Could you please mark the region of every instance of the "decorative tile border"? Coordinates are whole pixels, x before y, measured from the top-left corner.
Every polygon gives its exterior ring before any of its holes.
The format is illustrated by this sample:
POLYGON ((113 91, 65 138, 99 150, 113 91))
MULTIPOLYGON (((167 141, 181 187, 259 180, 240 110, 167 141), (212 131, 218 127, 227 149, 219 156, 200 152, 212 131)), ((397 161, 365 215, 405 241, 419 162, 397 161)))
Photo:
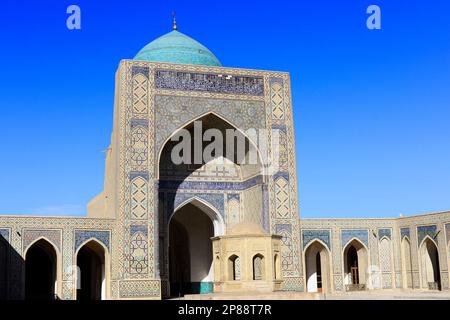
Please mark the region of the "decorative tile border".
POLYGON ((263 182, 263 179, 261 175, 254 177, 242 182, 218 181, 182 181, 160 180, 159 183, 159 190, 201 190, 205 191, 214 190, 225 190, 240 191, 248 189, 263 182))
POLYGON ((207 92, 231 94, 251 95, 260 96, 264 96, 264 81, 262 77, 236 76, 229 76, 217 74, 198 73, 163 70, 156 70, 155 75, 155 86, 159 89, 167 89, 187 91, 207 92))
POLYGON ((120 298, 150 298, 148 297, 160 298, 161 294, 160 280, 152 280, 148 281, 144 280, 123 280, 119 282, 119 292, 120 298))

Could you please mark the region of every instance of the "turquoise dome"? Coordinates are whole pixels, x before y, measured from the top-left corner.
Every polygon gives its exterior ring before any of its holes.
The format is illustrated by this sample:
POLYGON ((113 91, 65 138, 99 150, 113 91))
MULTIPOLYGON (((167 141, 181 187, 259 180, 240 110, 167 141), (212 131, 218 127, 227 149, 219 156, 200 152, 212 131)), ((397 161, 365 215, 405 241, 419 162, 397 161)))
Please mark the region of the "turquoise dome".
POLYGON ((221 66, 221 64, 212 52, 200 43, 186 35, 176 30, 173 30, 148 44, 138 52, 134 59, 147 61, 197 65, 210 66, 221 66))

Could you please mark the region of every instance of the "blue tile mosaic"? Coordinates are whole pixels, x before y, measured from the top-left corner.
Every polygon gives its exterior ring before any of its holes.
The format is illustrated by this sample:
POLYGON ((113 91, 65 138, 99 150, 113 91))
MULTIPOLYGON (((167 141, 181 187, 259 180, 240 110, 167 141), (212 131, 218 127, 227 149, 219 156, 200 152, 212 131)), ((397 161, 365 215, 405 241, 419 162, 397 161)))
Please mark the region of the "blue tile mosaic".
POLYGON ((82 244, 87 240, 93 238, 104 244, 109 250, 110 248, 110 231, 90 230, 75 230, 75 235, 74 248, 75 252, 79 247, 82 244))
POLYGON ((282 125, 274 124, 273 126, 272 124, 272 129, 275 130, 279 130, 285 133, 287 132, 286 127, 286 125, 282 125))
POLYGON ((331 241, 330 230, 302 230, 303 249, 304 248, 306 248, 308 244, 317 239, 322 241, 322 242, 326 244, 327 248, 331 250, 331 241))
POLYGON ((222 76, 218 74, 209 74, 171 71, 167 70, 157 70, 155 74, 155 87, 161 89, 169 89, 187 91, 214 92, 217 93, 249 95, 264 96, 264 80, 260 77, 234 76, 222 76))
POLYGON ((130 228, 130 234, 133 235, 136 233, 140 232, 147 236, 148 234, 148 229, 147 225, 131 225, 130 228))
POLYGON ((159 190, 218 190, 222 190, 241 191, 262 183, 264 178, 260 175, 242 182, 218 181, 188 181, 166 180, 159 180, 159 190))
POLYGON ((131 119, 131 123, 130 121, 131 128, 138 126, 148 127, 148 120, 146 119, 131 119))
POLYGON ((292 226, 289 224, 276 224, 275 227, 275 234, 281 234, 282 232, 286 232, 291 233, 292 231, 292 226))
POLYGON ((280 177, 282 177, 286 179, 288 182, 289 180, 289 174, 286 172, 280 172, 282 171, 278 172, 273 175, 273 179, 275 180, 280 177))
POLYGON ((138 74, 141 74, 148 78, 149 76, 149 69, 148 67, 138 66, 132 66, 132 76, 134 76, 138 74))
POLYGON ((177 207, 181 204, 185 202, 190 199, 197 198, 201 199, 210 204, 217 209, 223 218, 225 218, 224 207, 224 193, 194 193, 188 192, 184 193, 178 192, 180 193, 168 193, 167 213, 172 214, 177 207))
POLYGON ((401 228, 400 231, 401 235, 401 239, 405 238, 403 237, 408 237, 409 240, 410 238, 410 229, 408 228, 401 228))
POLYGON ((141 177, 148 181, 148 176, 149 176, 147 171, 132 171, 131 173, 130 171, 129 177, 130 181, 136 178, 137 177, 141 177))
POLYGON ((430 225, 428 226, 419 226, 417 227, 418 243, 420 245, 425 237, 428 236, 437 242, 437 237, 435 240, 434 238, 436 234, 437 230, 437 226, 435 225, 430 225))
POLYGON ((9 237, 10 233, 9 229, 0 229, 0 236, 1 236, 6 240, 9 242, 9 237))
POLYGON ((229 201, 234 199, 238 201, 240 201, 240 194, 238 193, 228 193, 227 196, 227 200, 229 201))
POLYGON ((341 230, 341 244, 343 248, 352 238, 355 238, 361 241, 364 245, 368 247, 368 230, 362 229, 347 229, 345 230, 341 230))
POLYGON ((390 228, 385 228, 381 229, 378 229, 378 238, 380 241, 383 237, 387 237, 388 239, 392 239, 391 230, 390 228))

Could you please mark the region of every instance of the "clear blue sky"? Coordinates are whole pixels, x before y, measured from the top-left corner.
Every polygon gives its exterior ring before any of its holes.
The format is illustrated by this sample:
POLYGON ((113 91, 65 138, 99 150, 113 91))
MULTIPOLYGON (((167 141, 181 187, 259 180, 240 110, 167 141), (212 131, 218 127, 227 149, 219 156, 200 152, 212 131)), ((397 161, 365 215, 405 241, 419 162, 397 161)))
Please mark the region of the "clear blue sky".
POLYGON ((120 59, 133 57, 146 44, 171 29, 171 11, 176 8, 180 31, 198 40, 214 52, 224 66, 287 71, 291 72, 298 169, 300 211, 301 217, 386 217, 450 209, 450 1, 439 0, 278 1, 270 5, 261 1, 112 1, 51 0, 28 1, 5 0, 0 6, 0 59, 1 63, 0 94, 1 121, 0 132, 0 214, 85 214, 85 204, 103 188, 104 154, 110 139, 113 111, 114 74, 120 59), (82 12, 82 31, 69 31, 66 27, 66 7, 71 4, 80 5, 82 12), (380 5, 382 12, 382 31, 371 31, 366 28, 366 8, 371 4, 380 5))

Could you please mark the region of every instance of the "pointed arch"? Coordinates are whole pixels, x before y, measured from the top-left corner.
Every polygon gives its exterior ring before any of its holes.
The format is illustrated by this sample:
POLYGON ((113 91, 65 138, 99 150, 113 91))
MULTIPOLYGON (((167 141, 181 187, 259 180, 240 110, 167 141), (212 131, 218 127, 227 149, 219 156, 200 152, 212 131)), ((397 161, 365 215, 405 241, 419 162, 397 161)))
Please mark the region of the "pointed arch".
POLYGON ((47 242, 52 246, 55 251, 55 253, 59 255, 61 254, 59 249, 57 245, 52 241, 45 236, 42 236, 38 237, 28 244, 26 248, 24 248, 23 255, 25 257, 27 253, 28 250, 36 243, 41 240, 43 240, 47 242))
POLYGON ((61 256, 57 246, 50 241, 46 237, 42 236, 33 241, 24 251, 25 265, 25 298, 28 300, 56 300, 60 291, 60 286, 61 272, 61 256))
POLYGON ((266 179, 266 171, 264 159, 260 149, 257 147, 257 142, 252 139, 236 125, 228 119, 220 115, 213 111, 209 111, 199 115, 194 118, 189 120, 178 126, 161 144, 157 153, 157 163, 158 167, 156 171, 157 176, 155 177, 160 180, 161 164, 161 158, 163 153, 166 146, 171 140, 174 136, 178 134, 179 132, 195 122, 203 118, 210 116, 214 116, 218 118, 233 128, 247 140, 249 141, 249 145, 256 151, 258 159, 260 165, 260 169, 263 179, 266 179))
POLYGON ((214 236, 224 235, 225 229, 225 222, 222 216, 217 208, 209 202, 205 200, 195 196, 185 200, 176 207, 173 212, 170 216, 167 224, 168 232, 169 234, 169 229, 170 223, 175 214, 188 204, 192 204, 204 212, 211 220, 213 224, 214 228, 214 236))
POLYGON ((253 256, 252 261, 253 280, 265 280, 265 259, 263 255, 259 253, 258 253, 253 256))
POLYGON ((327 245, 320 239, 315 238, 306 245, 303 251, 303 255, 304 275, 306 283, 306 290, 309 292, 331 292, 332 267, 331 252, 327 245))
POLYGON ((240 258, 237 254, 233 254, 228 257, 228 269, 227 271, 228 275, 227 279, 231 281, 240 281, 241 279, 241 267, 240 258))
POLYGON ((327 250, 330 255, 331 253, 331 251, 327 244, 325 242, 318 238, 314 238, 304 247, 303 251, 306 252, 306 251, 309 247, 315 243, 317 243, 321 245, 327 250))
POLYGON ((440 260, 439 257, 439 247, 435 241, 428 235, 426 235, 419 245, 419 267, 421 275, 421 287, 424 289, 437 290, 441 290, 440 260))
POLYGON ((342 254, 343 256, 343 270, 344 282, 349 288, 360 289, 366 286, 366 271, 369 265, 369 257, 368 253, 369 251, 365 244, 359 239, 354 237, 347 242, 343 248, 342 254))
POLYGON ((94 237, 90 237, 80 244, 76 250, 74 256, 74 261, 77 268, 75 276, 73 280, 74 295, 77 300, 104 300, 109 298, 110 268, 110 256, 109 251, 105 244, 94 237))
POLYGON ((348 247, 349 244, 355 241, 356 242, 360 244, 362 246, 368 251, 369 251, 369 249, 364 243, 362 240, 356 237, 353 237, 349 240, 348 240, 342 248, 343 248, 342 251, 344 251, 346 247, 348 247))
POLYGON ((176 207, 173 213, 169 217, 167 225, 168 245, 167 249, 169 257, 169 275, 170 295, 177 296, 192 293, 209 293, 212 289, 214 278, 214 268, 211 238, 224 233, 224 224, 223 219, 218 210, 206 200, 196 197, 191 197, 176 207))

